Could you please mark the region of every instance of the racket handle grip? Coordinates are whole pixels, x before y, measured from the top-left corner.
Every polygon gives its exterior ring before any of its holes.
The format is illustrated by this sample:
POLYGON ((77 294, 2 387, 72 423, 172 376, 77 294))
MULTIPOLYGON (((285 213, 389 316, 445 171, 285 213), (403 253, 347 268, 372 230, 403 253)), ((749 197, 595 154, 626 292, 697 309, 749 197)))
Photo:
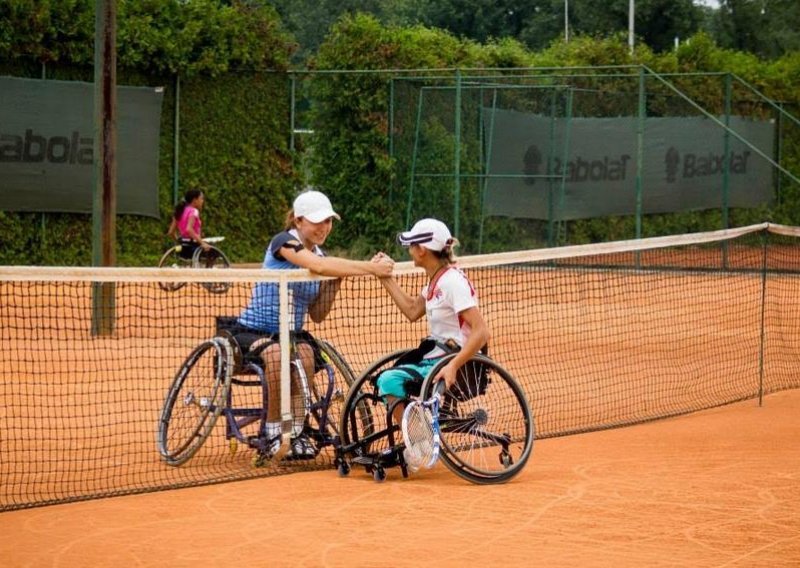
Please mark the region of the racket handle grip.
POLYGON ((436 384, 434 388, 433 393, 435 395, 442 396, 444 393, 446 389, 446 384, 444 380, 439 380, 436 384))

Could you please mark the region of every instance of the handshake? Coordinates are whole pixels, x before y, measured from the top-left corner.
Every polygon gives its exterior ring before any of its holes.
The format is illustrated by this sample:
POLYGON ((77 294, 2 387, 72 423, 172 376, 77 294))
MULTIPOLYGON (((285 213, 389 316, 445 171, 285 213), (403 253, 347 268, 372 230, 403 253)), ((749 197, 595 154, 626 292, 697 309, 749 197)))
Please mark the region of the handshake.
POLYGON ((388 278, 392 276, 392 272, 395 262, 392 258, 383 252, 378 252, 372 257, 371 262, 377 265, 375 275, 380 278, 388 278))

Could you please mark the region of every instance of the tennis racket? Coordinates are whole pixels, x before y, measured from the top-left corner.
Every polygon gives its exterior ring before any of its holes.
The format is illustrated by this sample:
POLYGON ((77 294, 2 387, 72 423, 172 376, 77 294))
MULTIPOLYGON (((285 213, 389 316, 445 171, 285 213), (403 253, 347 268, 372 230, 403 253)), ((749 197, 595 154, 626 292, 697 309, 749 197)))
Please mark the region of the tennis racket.
POLYGON ((403 453, 406 464, 413 473, 422 468, 432 468, 438 459, 440 447, 439 407, 445 388, 445 381, 438 381, 431 398, 427 400, 413 400, 407 404, 403 414, 401 425, 406 448, 403 453))

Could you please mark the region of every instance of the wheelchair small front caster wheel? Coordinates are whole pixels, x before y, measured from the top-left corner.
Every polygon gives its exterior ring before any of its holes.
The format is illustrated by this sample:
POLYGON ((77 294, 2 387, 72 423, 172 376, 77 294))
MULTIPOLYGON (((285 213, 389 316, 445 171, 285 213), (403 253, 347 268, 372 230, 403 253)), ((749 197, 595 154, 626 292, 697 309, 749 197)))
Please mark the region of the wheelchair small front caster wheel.
POLYGON ((379 483, 383 482, 386 478, 386 474, 385 470, 381 467, 376 467, 372 472, 374 480, 379 483))
POLYGON ((341 477, 345 477, 349 475, 351 469, 349 464, 344 461, 342 461, 338 464, 337 469, 338 475, 341 477))

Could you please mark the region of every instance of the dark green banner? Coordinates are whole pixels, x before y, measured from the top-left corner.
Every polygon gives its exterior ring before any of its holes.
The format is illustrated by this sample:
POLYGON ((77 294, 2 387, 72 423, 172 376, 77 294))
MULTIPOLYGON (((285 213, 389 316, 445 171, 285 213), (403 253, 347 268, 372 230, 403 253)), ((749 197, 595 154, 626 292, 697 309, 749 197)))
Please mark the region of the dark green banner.
MULTIPOLYGON (((12 211, 92 213, 94 140, 93 131, 93 83, 0 77, 0 210, 12 211)), ((146 87, 117 87, 117 213, 159 217, 158 198, 158 168, 160 119, 163 89, 146 87)))
MULTIPOLYGON (((643 134, 641 195, 636 194, 638 120, 634 117, 556 119, 514 111, 485 109, 486 146, 490 149, 485 205, 487 215, 540 219, 577 219, 613 215, 635 215, 640 197, 642 213, 661 213, 731 207, 754 207, 770 202, 773 197, 773 167, 753 149, 732 135, 728 135, 729 174, 726 185, 724 177, 725 129, 704 117, 646 118, 643 134), (566 180, 562 187, 561 172, 566 180)), ((730 128, 767 156, 773 158, 774 124, 731 116, 730 128)))

